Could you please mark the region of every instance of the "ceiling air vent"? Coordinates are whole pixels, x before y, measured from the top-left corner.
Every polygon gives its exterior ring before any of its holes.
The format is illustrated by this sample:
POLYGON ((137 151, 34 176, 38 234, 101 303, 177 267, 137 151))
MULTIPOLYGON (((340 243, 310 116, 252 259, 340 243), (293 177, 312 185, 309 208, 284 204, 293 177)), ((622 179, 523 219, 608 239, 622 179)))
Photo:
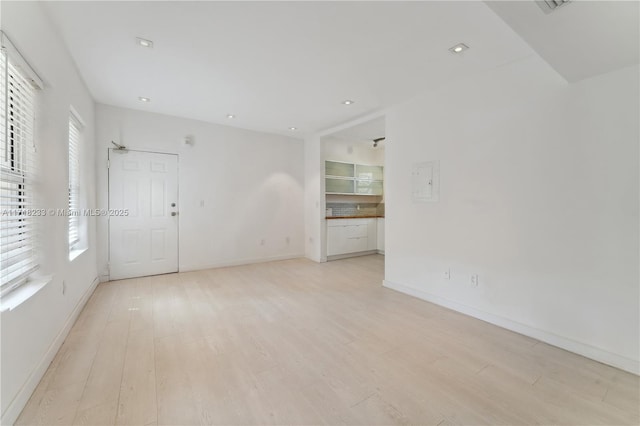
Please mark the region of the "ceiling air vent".
POLYGON ((571 0, 537 0, 535 1, 545 14, 548 14, 554 11, 558 8, 568 3, 571 0))

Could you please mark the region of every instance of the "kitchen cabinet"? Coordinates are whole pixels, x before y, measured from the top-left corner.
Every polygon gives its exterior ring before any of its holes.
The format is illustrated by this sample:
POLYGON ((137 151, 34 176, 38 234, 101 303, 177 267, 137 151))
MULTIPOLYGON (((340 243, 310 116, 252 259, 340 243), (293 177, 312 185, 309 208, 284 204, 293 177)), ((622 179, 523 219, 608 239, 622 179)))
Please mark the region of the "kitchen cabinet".
POLYGON ((355 195, 383 195, 383 181, 377 181, 363 180, 357 179, 355 182, 355 195))
POLYGON ((377 242, 376 238, 377 230, 377 223, 376 218, 356 219, 331 219, 327 221, 327 256, 343 255, 353 253, 358 253, 377 250, 377 242))
POLYGON ((325 178, 325 190, 327 193, 342 194, 353 194, 355 181, 354 180, 331 178, 325 178))
POLYGON ((368 238, 367 243, 367 250, 377 250, 377 218, 371 218, 367 220, 367 234, 368 238))
POLYGON ((385 248, 385 218, 381 217, 377 219, 377 244, 376 248, 379 252, 384 254, 385 248))
POLYGON ((325 161, 325 175, 328 176, 342 177, 351 178, 355 176, 355 164, 350 163, 346 163, 334 161, 325 161))
POLYGON ((361 180, 378 181, 383 181, 383 166, 373 165, 365 165, 355 164, 356 178, 361 180))
POLYGON ((328 194, 353 195, 364 195, 383 196, 383 180, 384 170, 383 166, 375 165, 366 165, 351 163, 347 163, 327 160, 325 163, 325 192, 328 194))

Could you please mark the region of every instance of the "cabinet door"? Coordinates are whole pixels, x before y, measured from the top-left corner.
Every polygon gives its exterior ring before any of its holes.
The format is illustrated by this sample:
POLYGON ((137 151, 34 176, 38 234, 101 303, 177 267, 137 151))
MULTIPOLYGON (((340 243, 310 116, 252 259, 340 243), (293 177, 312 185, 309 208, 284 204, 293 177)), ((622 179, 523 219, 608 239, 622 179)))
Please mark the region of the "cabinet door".
POLYGON ((349 247, 349 251, 350 253, 354 253, 366 251, 368 250, 368 238, 366 237, 355 237, 351 239, 350 240, 349 247))
POLYGON ((378 166, 360 165, 356 164, 356 178, 363 180, 383 180, 383 166, 378 166))
POLYGON ((356 194, 365 195, 383 195, 383 182, 379 181, 357 180, 356 183, 356 188, 355 190, 356 194))
POLYGON ((325 178, 325 193, 350 194, 354 194, 354 181, 347 179, 343 179, 325 178))
POLYGON ((367 235, 368 239, 367 250, 377 250, 377 218, 373 218, 368 220, 367 227, 367 235))
POLYGON ((348 253, 354 253, 359 252, 367 250, 368 230, 366 223, 359 223, 355 224, 347 225, 347 232, 346 230, 347 237, 348 253))
POLYGON ((365 224, 351 224, 342 226, 327 226, 327 255, 329 256, 352 253, 360 252, 369 250, 368 245, 368 226, 365 224))
POLYGON ((344 233, 345 226, 332 226, 327 228, 327 256, 341 254, 345 253, 346 245, 346 236, 344 233))
POLYGON ((325 161, 325 175, 328 176, 349 177, 353 178, 355 175, 355 169, 354 164, 349 163, 345 163, 330 161, 325 161))
POLYGON ((377 221, 377 250, 384 252, 385 248, 385 233, 384 235, 385 219, 383 218, 378 218, 377 221))
POLYGON ((361 222, 364 220, 360 219, 356 219, 362 223, 353 224, 349 225, 349 237, 354 238, 363 238, 368 236, 368 230, 367 223, 365 222, 361 222))

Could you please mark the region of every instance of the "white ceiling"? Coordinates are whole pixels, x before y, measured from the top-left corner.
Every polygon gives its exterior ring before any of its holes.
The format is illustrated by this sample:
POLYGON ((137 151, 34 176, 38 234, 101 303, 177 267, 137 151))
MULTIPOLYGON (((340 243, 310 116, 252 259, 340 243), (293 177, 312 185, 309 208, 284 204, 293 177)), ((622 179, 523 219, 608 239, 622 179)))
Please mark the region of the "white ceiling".
POLYGON ((544 59, 569 82, 573 82, 638 63, 640 52, 640 1, 594 1, 574 0, 545 15, 534 1, 488 1, 487 4, 529 44, 544 59))
POLYGON ((90 2, 46 2, 46 7, 66 42, 93 96, 101 103, 156 112, 293 136, 328 128, 410 98, 418 92, 531 55, 533 51, 483 2, 90 2), (472 47, 462 55, 454 55, 447 50, 461 41, 472 47), (154 49, 144 49, 134 43, 137 36, 153 40, 154 49), (354 99, 356 103, 349 106, 340 105, 343 99, 354 99), (152 99, 147 105, 138 101, 139 95, 152 99), (225 118, 228 112, 237 115, 233 121, 225 118), (299 127, 297 132, 287 131, 290 126, 299 127))
POLYGON ((638 2, 575 1, 546 16, 533 1, 482 2, 478 1, 370 2, 205 2, 159 1, 124 2, 98 1, 44 2, 95 99, 102 103, 293 136, 326 129, 405 100, 420 92, 538 53, 570 81, 638 62, 638 2), (453 55, 447 49, 461 41, 472 47, 461 55, 453 55), (135 43, 136 36, 154 41, 154 49, 144 49, 135 43), (345 98, 357 101, 351 106, 340 105, 345 98), (152 98, 149 104, 139 102, 139 96, 152 98), (226 118, 228 113, 237 115, 232 121, 226 118), (294 133, 287 129, 292 126, 300 129, 294 133))

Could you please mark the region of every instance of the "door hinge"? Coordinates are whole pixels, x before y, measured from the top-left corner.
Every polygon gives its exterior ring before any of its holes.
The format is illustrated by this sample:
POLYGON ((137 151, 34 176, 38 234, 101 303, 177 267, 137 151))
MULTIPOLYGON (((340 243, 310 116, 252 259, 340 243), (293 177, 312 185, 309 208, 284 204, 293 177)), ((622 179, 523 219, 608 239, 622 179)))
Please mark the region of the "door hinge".
POLYGON ((109 170, 110 166, 110 161, 108 158, 107 163, 107 167, 109 170))

